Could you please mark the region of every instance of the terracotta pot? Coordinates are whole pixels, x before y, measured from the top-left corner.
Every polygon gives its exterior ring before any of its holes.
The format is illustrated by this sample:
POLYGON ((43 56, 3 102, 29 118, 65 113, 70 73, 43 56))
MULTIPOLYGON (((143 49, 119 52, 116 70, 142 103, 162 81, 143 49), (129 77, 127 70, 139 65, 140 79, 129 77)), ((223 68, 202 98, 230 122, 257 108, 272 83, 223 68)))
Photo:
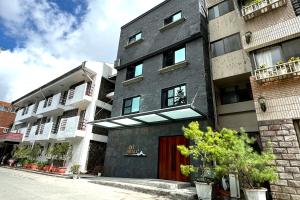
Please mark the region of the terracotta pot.
POLYGON ((66 170, 66 168, 64 167, 61 167, 57 168, 56 172, 60 174, 65 174, 66 170))
POLYGON ((50 168, 50 166, 49 165, 45 165, 43 168, 43 171, 48 172, 50 168))
POLYGON ((37 170, 38 169, 38 165, 36 164, 31 164, 31 169, 33 170, 37 170))
POLYGON ((27 164, 26 167, 26 169, 31 169, 31 165, 33 164, 27 164))
POLYGON ((51 167, 50 167, 49 171, 52 172, 56 173, 55 172, 57 171, 57 167, 53 166, 51 167))

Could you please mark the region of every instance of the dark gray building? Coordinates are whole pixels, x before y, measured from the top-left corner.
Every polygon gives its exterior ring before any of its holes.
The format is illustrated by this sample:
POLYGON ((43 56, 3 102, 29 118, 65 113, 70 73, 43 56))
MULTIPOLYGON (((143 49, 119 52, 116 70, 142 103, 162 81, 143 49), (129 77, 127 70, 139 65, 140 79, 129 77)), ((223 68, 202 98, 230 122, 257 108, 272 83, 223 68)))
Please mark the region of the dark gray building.
POLYGON ((104 175, 109 176, 145 178, 155 178, 186 181, 189 179, 180 174, 180 164, 188 164, 190 160, 181 156, 175 147, 180 144, 187 144, 187 140, 183 136, 182 127, 192 121, 199 121, 202 126, 213 125, 213 106, 211 80, 208 50, 208 41, 207 22, 203 2, 199 0, 167 0, 122 27, 119 44, 118 57, 114 67, 118 70, 116 79, 115 92, 113 103, 112 118, 95 121, 96 125, 109 129, 109 134, 106 154, 104 175))

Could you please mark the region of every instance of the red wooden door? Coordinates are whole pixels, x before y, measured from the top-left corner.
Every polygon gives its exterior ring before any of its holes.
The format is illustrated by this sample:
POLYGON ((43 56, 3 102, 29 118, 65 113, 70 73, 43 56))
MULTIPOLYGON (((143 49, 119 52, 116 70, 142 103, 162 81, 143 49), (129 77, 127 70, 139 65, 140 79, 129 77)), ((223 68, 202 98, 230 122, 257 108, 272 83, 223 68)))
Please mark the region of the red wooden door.
POLYGON ((180 167, 181 164, 185 165, 189 164, 189 158, 182 156, 178 150, 177 151, 177 146, 180 145, 188 145, 188 140, 183 136, 173 136, 169 137, 160 137, 159 146, 159 179, 173 180, 178 181, 185 181, 185 182, 189 180, 189 178, 181 174, 180 167))

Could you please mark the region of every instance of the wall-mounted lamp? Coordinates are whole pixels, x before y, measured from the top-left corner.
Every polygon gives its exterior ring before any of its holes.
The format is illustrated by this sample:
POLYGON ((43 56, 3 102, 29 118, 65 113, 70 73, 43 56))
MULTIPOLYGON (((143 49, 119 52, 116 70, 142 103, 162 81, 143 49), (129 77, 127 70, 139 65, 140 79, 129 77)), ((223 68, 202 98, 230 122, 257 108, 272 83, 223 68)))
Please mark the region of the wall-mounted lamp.
POLYGON ((258 102, 262 111, 265 112, 266 112, 267 109, 266 104, 266 99, 264 97, 260 96, 258 99, 258 102))
POLYGON ((245 35, 246 42, 248 45, 251 41, 252 37, 252 32, 250 31, 246 32, 245 35))

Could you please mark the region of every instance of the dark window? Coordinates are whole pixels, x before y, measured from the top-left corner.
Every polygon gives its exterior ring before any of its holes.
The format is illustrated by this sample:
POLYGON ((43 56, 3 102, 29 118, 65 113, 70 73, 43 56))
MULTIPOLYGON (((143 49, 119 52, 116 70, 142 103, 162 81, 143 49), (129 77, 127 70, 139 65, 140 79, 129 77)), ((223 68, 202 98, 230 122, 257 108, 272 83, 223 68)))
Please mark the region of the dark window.
POLYGON ((141 39, 142 39, 142 32, 140 32, 134 35, 129 37, 128 42, 128 44, 132 43, 141 39))
POLYGON ((72 109, 74 110, 65 111, 62 116, 62 118, 69 118, 74 117, 78 115, 78 109, 72 109))
POLYGON ((127 68, 126 80, 128 80, 142 75, 143 69, 143 65, 141 62, 140 64, 134 65, 131 66, 127 68))
POLYGON ((163 66, 165 67, 173 65, 186 60, 186 49, 185 47, 181 47, 179 48, 175 48, 177 49, 170 50, 164 53, 164 64, 163 66))
POLYGON ((173 15, 169 17, 164 20, 164 24, 167 25, 173 22, 180 20, 182 17, 182 11, 180 11, 178 12, 173 15))
POLYGON ((162 108, 172 107, 174 106, 183 105, 187 103, 186 87, 185 83, 184 85, 177 86, 169 88, 163 89, 162 92, 162 108))
POLYGON ((124 100, 123 105, 123 115, 124 115, 132 113, 138 113, 140 110, 140 96, 135 97, 129 98, 124 100))
POLYGON ((245 83, 243 84, 242 84, 230 87, 222 88, 221 91, 221 104, 229 104, 236 103, 240 102, 249 101, 253 99, 252 94, 250 83, 245 83))
POLYGON ((102 77, 98 98, 98 100, 108 103, 109 101, 111 105, 112 100, 106 97, 106 95, 114 91, 115 85, 114 83, 110 81, 105 78, 102 77))
POLYGON ((227 1, 223 1, 223 2, 216 5, 208 9, 208 16, 209 20, 211 20, 223 15, 224 15, 234 10, 234 5, 232 0, 225 0, 227 1))
POLYGON ((240 35, 238 32, 237 34, 235 34, 217 41, 211 43, 212 57, 215 57, 228 53, 238 50, 242 48, 241 44, 240 35))

